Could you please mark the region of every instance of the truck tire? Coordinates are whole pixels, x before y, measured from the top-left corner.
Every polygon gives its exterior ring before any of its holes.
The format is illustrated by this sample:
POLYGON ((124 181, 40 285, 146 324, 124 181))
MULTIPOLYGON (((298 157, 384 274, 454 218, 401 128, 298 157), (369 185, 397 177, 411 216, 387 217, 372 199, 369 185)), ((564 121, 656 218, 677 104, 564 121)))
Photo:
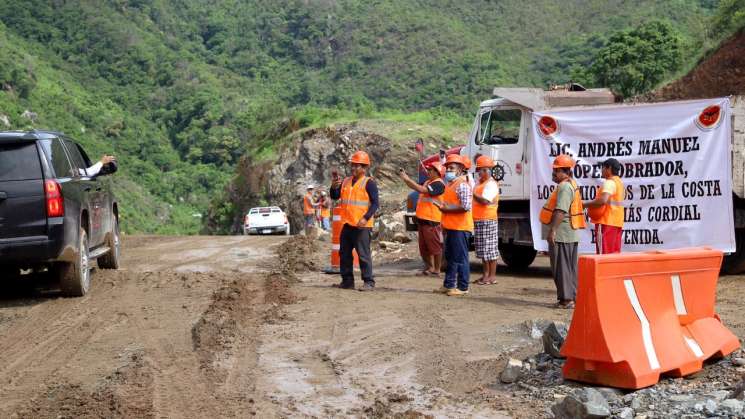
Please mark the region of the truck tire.
POLYGON ((106 241, 106 245, 110 250, 105 254, 100 256, 96 261, 100 269, 119 269, 119 264, 121 248, 120 234, 118 221, 118 217, 114 216, 113 221, 113 227, 111 233, 106 241))
POLYGON ((508 267, 513 270, 523 270, 530 266, 536 257, 537 251, 531 246, 526 246, 511 244, 499 244, 499 250, 500 256, 508 267))
POLYGON ((735 229, 736 244, 736 248, 735 252, 729 255, 725 255, 724 258, 721 271, 726 274, 737 274, 745 272, 745 229, 739 228, 741 229, 735 229))
POLYGON ((74 262, 59 263, 56 267, 56 269, 62 294, 69 297, 76 297, 83 296, 90 290, 90 272, 89 243, 86 231, 80 227, 79 240, 79 248, 74 262))

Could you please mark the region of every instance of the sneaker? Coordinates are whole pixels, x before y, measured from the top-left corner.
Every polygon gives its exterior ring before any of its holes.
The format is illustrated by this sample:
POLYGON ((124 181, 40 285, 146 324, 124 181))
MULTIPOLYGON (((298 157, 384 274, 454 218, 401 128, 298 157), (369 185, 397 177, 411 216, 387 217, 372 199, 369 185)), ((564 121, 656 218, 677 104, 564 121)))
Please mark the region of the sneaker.
POLYGON ((358 291, 363 292, 375 291, 373 290, 375 289, 374 285, 367 283, 366 282, 363 286, 358 289, 358 291))
POLYGON ((435 293, 446 294, 452 290, 454 289, 443 287, 445 286, 441 286, 441 287, 432 291, 435 293))
POLYGON ((445 294, 448 296, 464 296, 468 294, 470 292, 467 290, 463 291, 456 288, 452 289, 451 289, 445 294))
POLYGON ((331 285, 333 286, 331 287, 342 289, 354 289, 354 285, 352 284, 349 285, 344 283, 336 283, 331 285))

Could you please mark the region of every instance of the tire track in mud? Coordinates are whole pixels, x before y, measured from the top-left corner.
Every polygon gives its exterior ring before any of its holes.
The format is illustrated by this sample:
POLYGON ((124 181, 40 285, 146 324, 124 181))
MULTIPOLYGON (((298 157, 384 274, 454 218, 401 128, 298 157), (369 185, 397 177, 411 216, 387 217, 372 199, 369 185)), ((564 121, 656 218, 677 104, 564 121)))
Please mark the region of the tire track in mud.
POLYGON ((125 255, 125 268, 117 271, 97 271, 93 277, 94 285, 89 296, 78 299, 54 298, 30 298, 0 302, 0 417, 154 417, 200 418, 204 417, 273 416, 274 407, 256 395, 256 330, 266 315, 264 300, 265 276, 237 271, 241 269, 256 270, 257 256, 274 247, 277 241, 239 237, 219 238, 147 238, 139 240, 145 246, 125 255), (183 271, 179 268, 196 262, 178 255, 204 252, 210 272, 183 271))

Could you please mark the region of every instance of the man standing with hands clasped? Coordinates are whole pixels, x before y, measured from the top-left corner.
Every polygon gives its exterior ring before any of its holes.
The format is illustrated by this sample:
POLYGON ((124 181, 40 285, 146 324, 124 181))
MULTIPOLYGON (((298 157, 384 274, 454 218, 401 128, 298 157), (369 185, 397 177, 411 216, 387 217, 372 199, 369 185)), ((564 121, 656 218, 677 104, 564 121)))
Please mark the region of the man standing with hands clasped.
POLYGON ((342 181, 334 171, 330 192, 331 198, 339 201, 343 226, 340 236, 340 264, 341 282, 333 286, 344 289, 354 289, 353 260, 353 249, 357 250, 362 277, 364 284, 358 291, 373 291, 375 284, 373 275, 372 260, 370 246, 373 223, 373 217, 379 206, 377 185, 373 179, 365 175, 370 165, 370 159, 367 153, 363 151, 356 151, 349 160, 352 175, 342 181))
POLYGON ((596 254, 621 253, 622 234, 624 222, 624 209, 625 191, 623 183, 618 175, 621 168, 620 162, 614 158, 609 158, 602 163, 602 176, 605 180, 602 186, 597 188, 596 199, 582 203, 588 208, 588 214, 591 220, 595 225, 596 254))
POLYGON ((458 154, 449 154, 446 160, 446 168, 445 179, 447 183, 442 198, 434 203, 442 211, 442 227, 445 232, 445 257, 447 261, 447 267, 443 286, 435 291, 450 296, 463 296, 468 294, 469 290, 470 271, 469 258, 469 247, 468 243, 474 227, 471 209, 472 203, 473 191, 466 177, 464 159, 458 154))
POLYGON ((551 268, 557 290, 558 303, 554 307, 561 308, 574 308, 577 285, 579 230, 586 227, 580 193, 576 183, 572 178, 572 169, 575 163, 570 156, 561 154, 553 162, 552 180, 558 184, 541 210, 539 219, 542 224, 542 236, 548 243, 551 268))

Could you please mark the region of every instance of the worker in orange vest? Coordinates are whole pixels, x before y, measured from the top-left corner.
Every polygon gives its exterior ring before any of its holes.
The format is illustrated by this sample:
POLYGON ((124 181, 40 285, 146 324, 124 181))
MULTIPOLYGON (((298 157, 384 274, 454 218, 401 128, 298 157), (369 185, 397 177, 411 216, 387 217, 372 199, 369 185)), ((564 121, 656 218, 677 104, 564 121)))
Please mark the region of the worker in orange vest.
POLYGON ((624 223, 624 209, 625 191, 623 183, 618 175, 621 168, 620 162, 614 158, 609 158, 602 163, 601 175, 605 179, 603 185, 598 187, 595 199, 591 201, 586 201, 582 204, 588 208, 588 214, 595 225, 596 254, 621 253, 622 235, 624 223))
POLYGON ((334 285, 339 288, 354 289, 353 262, 353 248, 357 253, 362 277, 364 284, 358 291, 373 291, 375 284, 373 275, 372 260, 370 246, 373 223, 373 217, 379 206, 378 189, 375 180, 367 175, 367 171, 371 163, 368 154, 363 151, 356 151, 349 160, 351 175, 343 180, 334 171, 330 192, 331 198, 339 201, 343 226, 340 236, 340 247, 339 251, 340 263, 341 283, 334 285))
POLYGON ((473 193, 473 202, 474 236, 476 254, 483 262, 483 276, 473 283, 483 285, 496 284, 497 259, 499 255, 498 248, 498 220, 497 213, 499 197, 499 186, 492 176, 491 169, 496 165, 490 157, 481 155, 476 160, 476 167, 479 183, 475 187, 473 193))
POLYGON ((575 164, 570 156, 562 154, 556 157, 553 163, 552 180, 558 184, 541 210, 539 219, 542 224, 542 238, 547 239, 552 272, 557 291, 558 302, 555 307, 560 308, 573 308, 576 295, 577 283, 579 230, 586 227, 581 197, 577 184, 572 177, 572 170, 575 164))
POLYGON ((319 205, 320 210, 321 224, 324 231, 330 231, 331 204, 331 201, 327 195, 326 191, 322 191, 320 200, 319 205))
POLYGON ((306 193, 303 200, 303 210, 305 225, 305 231, 306 235, 310 235, 311 229, 315 226, 316 220, 315 214, 317 203, 314 199, 313 195, 314 189, 314 185, 308 185, 306 193))
POLYGON ((445 240, 444 247, 447 266, 443 286, 435 291, 450 296, 462 296, 468 294, 469 290, 470 269, 469 262, 469 242, 473 229, 473 220, 471 211, 472 201, 472 189, 466 178, 465 164, 462 157, 456 154, 451 154, 446 158, 445 190, 440 201, 435 201, 435 205, 440 208, 442 215, 442 227, 445 233, 445 240))
POLYGON ((424 270, 416 275, 423 276, 440 276, 442 256, 442 246, 441 211, 435 204, 445 191, 445 185, 442 179, 444 168, 438 161, 426 164, 428 179, 421 185, 409 178, 403 169, 399 169, 399 176, 410 188, 419 193, 419 197, 417 201, 416 214, 418 233, 418 241, 420 254, 425 264, 424 270))

